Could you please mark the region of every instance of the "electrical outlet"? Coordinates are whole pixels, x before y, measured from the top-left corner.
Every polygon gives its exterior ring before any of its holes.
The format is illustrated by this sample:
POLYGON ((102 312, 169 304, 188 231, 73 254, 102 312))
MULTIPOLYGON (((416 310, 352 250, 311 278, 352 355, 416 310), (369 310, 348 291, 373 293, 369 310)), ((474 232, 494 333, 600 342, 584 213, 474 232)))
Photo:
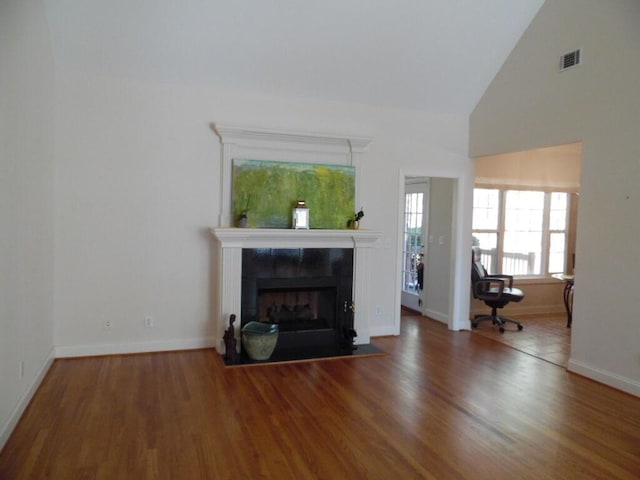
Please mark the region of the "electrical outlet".
POLYGON ((144 323, 145 327, 149 328, 153 328, 155 326, 155 322, 153 317, 148 315, 149 316, 145 316, 144 321, 144 323))
POLYGON ((103 324, 103 328, 106 329, 110 329, 112 326, 112 322, 109 320, 104 320, 103 324))
POLYGON ((382 307, 380 305, 376 305, 375 308, 375 313, 377 316, 381 316, 382 314, 382 307))

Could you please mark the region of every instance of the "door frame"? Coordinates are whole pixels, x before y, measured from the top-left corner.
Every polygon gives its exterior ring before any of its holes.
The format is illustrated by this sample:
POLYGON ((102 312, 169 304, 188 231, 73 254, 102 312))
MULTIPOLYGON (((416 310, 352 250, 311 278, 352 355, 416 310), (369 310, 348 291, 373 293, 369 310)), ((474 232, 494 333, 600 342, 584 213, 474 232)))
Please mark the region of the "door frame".
POLYGON ((394 283, 395 294, 394 299, 394 330, 396 334, 400 334, 402 248, 404 229, 404 185, 407 178, 415 177, 446 178, 454 180, 452 210, 452 257, 450 261, 451 274, 449 288, 449 305, 447 319, 447 325, 449 329, 454 331, 470 329, 469 311, 470 307, 471 218, 473 198, 474 168, 464 172, 445 172, 426 169, 400 169, 398 179, 398 197, 397 201, 398 213, 396 231, 396 255, 394 283))

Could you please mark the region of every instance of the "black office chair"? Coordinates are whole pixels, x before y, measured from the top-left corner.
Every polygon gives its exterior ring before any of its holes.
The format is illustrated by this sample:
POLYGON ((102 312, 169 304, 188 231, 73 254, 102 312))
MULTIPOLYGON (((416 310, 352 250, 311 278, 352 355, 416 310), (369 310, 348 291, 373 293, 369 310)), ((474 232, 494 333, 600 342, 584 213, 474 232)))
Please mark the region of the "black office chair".
POLYGON ((500 333, 505 332, 504 323, 512 323, 517 325, 518 332, 523 329, 521 323, 515 320, 497 315, 497 309, 502 308, 510 302, 520 302, 524 297, 524 293, 519 288, 513 288, 513 276, 507 275, 488 275, 486 270, 481 262, 481 253, 479 247, 475 246, 472 249, 472 268, 471 272, 472 288, 474 298, 481 300, 492 309, 491 315, 476 315, 471 323, 472 328, 476 328, 479 322, 486 320, 491 320, 493 324, 498 325, 500 333))

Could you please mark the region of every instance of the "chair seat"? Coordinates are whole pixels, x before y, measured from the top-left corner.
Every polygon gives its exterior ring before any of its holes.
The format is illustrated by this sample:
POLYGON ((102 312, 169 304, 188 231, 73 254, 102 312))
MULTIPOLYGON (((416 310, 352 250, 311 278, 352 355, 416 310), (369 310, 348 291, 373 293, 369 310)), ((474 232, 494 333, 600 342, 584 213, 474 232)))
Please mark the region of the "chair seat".
MULTIPOLYGON (((500 295, 500 299, 508 300, 510 302, 517 302, 521 301, 524 297, 524 293, 521 289, 517 288, 509 288, 505 287, 502 292, 502 295, 500 295)), ((483 291, 482 295, 484 298, 493 296, 498 297, 500 293, 500 289, 496 287, 491 288, 483 291)))

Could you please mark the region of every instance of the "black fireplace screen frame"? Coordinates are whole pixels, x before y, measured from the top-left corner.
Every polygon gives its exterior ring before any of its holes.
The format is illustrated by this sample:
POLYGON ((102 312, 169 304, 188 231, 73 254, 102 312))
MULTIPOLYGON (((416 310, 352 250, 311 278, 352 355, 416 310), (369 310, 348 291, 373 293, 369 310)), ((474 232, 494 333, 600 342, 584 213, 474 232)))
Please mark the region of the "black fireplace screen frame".
MULTIPOLYGON (((352 309, 354 253, 353 248, 297 248, 291 249, 249 248, 242 251, 241 327, 250 321, 269 321, 264 312, 260 315, 260 293, 285 291, 298 292, 320 291, 325 296, 327 291, 335 292, 335 298, 330 308, 333 312, 333 318, 327 319, 328 327, 324 330, 330 330, 331 334, 327 338, 327 332, 317 340, 332 338, 339 342, 350 340, 348 336, 353 332, 353 313, 352 309)), ((290 345, 296 346, 296 333, 301 333, 305 337, 302 342, 309 344, 309 330, 317 330, 312 328, 305 329, 301 332, 293 331, 283 324, 280 337, 286 337, 278 341, 278 346, 290 345)), ((327 315, 327 304, 320 309, 323 315, 327 315)))

